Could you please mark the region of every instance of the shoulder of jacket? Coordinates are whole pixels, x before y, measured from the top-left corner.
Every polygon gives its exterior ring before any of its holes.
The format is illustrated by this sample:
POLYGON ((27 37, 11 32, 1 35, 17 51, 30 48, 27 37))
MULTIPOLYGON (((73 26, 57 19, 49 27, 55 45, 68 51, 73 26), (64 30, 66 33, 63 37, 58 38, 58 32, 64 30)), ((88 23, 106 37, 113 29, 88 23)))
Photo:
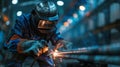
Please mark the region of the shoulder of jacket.
POLYGON ((30 14, 22 14, 21 16, 17 17, 17 20, 24 21, 25 20, 29 20, 30 18, 30 14))

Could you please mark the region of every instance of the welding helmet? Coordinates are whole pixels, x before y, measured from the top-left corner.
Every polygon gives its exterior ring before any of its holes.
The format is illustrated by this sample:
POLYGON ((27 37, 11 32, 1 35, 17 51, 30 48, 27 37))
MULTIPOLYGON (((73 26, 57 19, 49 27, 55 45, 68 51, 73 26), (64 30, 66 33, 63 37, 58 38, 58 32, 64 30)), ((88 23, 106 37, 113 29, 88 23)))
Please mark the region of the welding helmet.
POLYGON ((45 0, 41 1, 35 6, 34 13, 34 15, 33 20, 34 20, 33 24, 40 33, 48 33, 53 32, 56 28, 56 24, 58 20, 59 17, 58 14, 57 8, 55 4, 53 3, 55 2, 49 1, 45 1, 47 0, 43 1, 45 0))

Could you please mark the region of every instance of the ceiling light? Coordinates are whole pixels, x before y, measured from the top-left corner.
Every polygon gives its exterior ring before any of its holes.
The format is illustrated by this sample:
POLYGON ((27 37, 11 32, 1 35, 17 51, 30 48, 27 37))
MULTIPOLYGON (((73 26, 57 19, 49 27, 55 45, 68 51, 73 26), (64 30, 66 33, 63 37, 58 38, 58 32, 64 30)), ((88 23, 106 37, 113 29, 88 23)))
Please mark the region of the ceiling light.
POLYGON ((12 4, 17 4, 18 2, 18 0, 12 0, 12 4))
POLYGON ((59 6, 63 6, 64 4, 64 2, 62 1, 57 1, 57 5, 59 6))
POLYGON ((21 16, 22 15, 22 11, 18 11, 17 14, 17 16, 21 16))
POLYGON ((86 9, 85 6, 79 6, 79 8, 82 12, 83 11, 86 9))

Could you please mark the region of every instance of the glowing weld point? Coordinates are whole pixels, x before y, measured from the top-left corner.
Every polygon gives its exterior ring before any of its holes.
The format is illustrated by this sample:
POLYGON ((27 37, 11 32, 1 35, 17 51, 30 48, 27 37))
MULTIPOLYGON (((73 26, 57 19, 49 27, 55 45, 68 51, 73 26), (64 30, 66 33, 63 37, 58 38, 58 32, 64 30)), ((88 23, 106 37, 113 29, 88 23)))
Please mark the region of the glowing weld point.
POLYGON ((53 59, 55 59, 58 55, 58 50, 55 50, 53 53, 53 59))
POLYGON ((54 51, 53 56, 56 57, 57 55, 56 51, 55 53, 54 51))
POLYGON ((57 54, 58 50, 55 50, 55 52, 53 54, 54 57, 58 55, 58 52, 57 54))

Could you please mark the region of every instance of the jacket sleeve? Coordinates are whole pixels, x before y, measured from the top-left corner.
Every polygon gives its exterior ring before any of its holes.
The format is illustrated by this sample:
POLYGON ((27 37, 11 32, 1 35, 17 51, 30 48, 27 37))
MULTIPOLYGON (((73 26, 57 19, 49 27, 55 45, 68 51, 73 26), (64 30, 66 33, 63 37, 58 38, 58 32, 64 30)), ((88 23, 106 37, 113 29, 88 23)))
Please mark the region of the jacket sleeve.
POLYGON ((51 41, 54 46, 56 46, 56 45, 60 40, 64 40, 63 39, 60 35, 60 33, 56 33, 51 37, 51 41))
POLYGON ((23 28, 24 25, 22 24, 22 20, 19 20, 23 18, 18 18, 15 23, 15 24, 11 30, 8 38, 7 42, 5 42, 4 47, 13 52, 17 52, 17 46, 20 42, 22 39, 23 30, 24 26, 23 28))

